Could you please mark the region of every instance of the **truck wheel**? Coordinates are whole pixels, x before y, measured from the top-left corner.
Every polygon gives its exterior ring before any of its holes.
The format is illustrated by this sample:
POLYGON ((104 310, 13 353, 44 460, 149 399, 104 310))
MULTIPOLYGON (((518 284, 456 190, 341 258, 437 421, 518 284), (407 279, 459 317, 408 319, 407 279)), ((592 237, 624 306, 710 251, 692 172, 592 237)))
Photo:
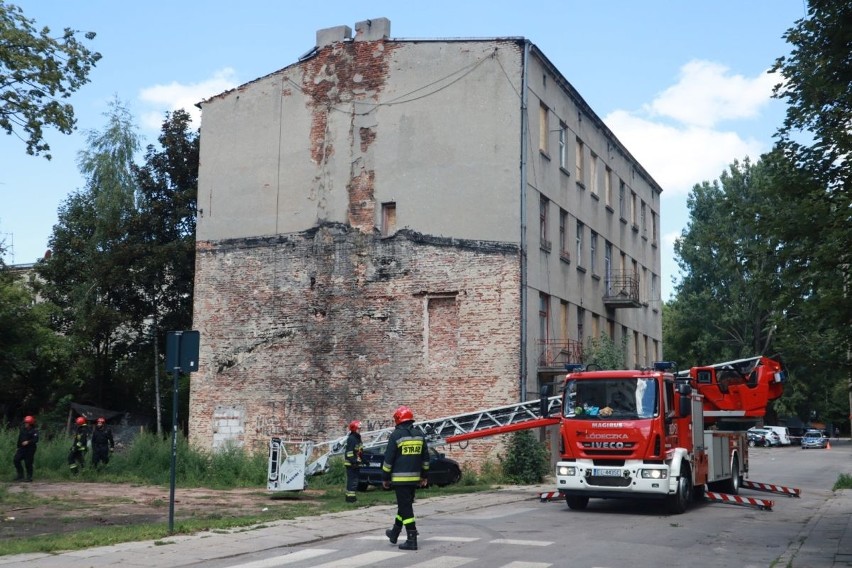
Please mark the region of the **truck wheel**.
POLYGON ((740 475, 739 471, 738 456, 733 457, 731 469, 731 478, 722 482, 722 492, 734 495, 738 494, 740 483, 740 475))
POLYGON ((668 511, 673 514, 681 514, 685 512, 692 498, 692 482, 689 468, 683 467, 678 480, 677 492, 666 497, 666 503, 668 511))
POLYGON ((578 496, 566 496, 566 502, 570 510, 584 510, 587 506, 590 497, 578 496))

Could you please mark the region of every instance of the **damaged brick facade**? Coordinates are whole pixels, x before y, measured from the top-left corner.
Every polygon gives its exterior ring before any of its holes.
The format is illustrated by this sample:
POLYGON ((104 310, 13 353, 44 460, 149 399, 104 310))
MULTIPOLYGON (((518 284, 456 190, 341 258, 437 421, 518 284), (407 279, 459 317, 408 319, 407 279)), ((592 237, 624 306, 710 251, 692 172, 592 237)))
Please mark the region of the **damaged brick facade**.
POLYGON ((517 398, 518 338, 518 248, 496 243, 451 241, 402 231, 387 240, 340 225, 325 225, 299 234, 198 244, 196 322, 203 339, 201 360, 207 370, 192 377, 191 432, 195 442, 216 446, 229 441, 264 451, 271 436, 316 440, 344 434, 344 425, 356 417, 365 422, 364 431, 391 426, 391 414, 398 404, 409 404, 420 419, 466 412, 479 405, 498 406, 517 398))

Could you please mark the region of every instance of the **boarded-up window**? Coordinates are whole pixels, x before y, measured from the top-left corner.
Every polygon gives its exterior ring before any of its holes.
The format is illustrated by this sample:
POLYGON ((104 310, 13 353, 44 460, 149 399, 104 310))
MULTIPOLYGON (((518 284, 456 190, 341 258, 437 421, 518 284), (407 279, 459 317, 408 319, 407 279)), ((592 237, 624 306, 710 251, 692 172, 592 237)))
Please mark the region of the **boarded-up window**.
POLYGON ((426 350, 427 358, 430 364, 443 366, 456 364, 458 352, 458 333, 459 321, 458 306, 455 296, 448 297, 431 297, 427 299, 427 339, 426 350))
POLYGON ((388 236, 393 235, 396 231, 396 204, 392 202, 382 204, 382 223, 381 232, 382 236, 388 236))

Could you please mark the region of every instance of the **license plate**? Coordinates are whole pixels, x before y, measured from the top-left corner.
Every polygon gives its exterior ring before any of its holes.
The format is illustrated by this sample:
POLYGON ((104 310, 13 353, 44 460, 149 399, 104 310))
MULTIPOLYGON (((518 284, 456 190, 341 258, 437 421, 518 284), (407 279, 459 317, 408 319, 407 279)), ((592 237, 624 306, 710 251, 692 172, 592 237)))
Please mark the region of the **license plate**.
POLYGON ((621 470, 617 469, 601 468, 593 468, 593 476, 608 477, 621 477, 621 470))

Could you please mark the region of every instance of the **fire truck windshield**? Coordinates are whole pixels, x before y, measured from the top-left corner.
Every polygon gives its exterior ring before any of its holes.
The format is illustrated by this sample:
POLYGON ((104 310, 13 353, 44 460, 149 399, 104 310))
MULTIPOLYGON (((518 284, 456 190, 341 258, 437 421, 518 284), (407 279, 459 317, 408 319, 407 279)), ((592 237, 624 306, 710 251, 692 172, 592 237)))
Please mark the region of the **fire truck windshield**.
POLYGON ((587 419, 629 419, 652 418, 659 413, 659 398, 656 380, 649 378, 595 378, 593 379, 572 379, 567 381, 563 398, 563 414, 566 418, 587 419))

